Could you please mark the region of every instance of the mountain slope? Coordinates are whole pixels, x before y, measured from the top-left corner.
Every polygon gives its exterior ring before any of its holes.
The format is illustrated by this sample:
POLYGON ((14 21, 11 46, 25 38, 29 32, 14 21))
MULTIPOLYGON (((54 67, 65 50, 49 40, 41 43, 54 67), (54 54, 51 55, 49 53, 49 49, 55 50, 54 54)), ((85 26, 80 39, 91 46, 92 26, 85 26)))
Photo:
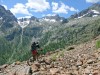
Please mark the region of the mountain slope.
MULTIPOLYGON (((45 18, 48 19, 49 19, 49 21, 43 20, 45 19, 43 18, 40 18, 40 19, 33 16, 30 18, 26 18, 18 19, 16 22, 16 19, 13 14, 9 13, 7 9, 6 11, 3 7, 1 7, 2 11, 0 13, 4 12, 7 13, 3 15, 9 16, 4 18, 8 20, 7 22, 6 22, 2 20, 3 16, 0 18, 0 37, 0 64, 9 63, 11 63, 18 60, 22 61, 25 60, 29 59, 31 57, 30 50, 31 43, 34 41, 39 41, 39 43, 43 49, 44 50, 44 54, 49 51, 53 51, 58 49, 65 48, 65 47, 70 45, 79 44, 91 40, 99 35, 100 35, 100 17, 99 15, 94 17, 90 17, 86 16, 87 17, 78 18, 74 17, 74 19, 68 19, 70 20, 61 17, 57 15, 53 16, 46 16, 45 18), (56 21, 54 22, 52 22, 50 21, 52 19, 56 21), (8 27, 5 26, 9 25, 8 26, 8 27), (10 15, 7 15, 8 14, 10 15)), ((88 10, 93 8, 94 8, 94 4, 93 6, 89 7, 88 10)), ((97 9, 97 4, 96 7, 95 11, 96 9, 100 10, 99 9, 98 7, 97 9)), ((84 15, 85 12, 81 15, 80 16, 84 15)), ((91 15, 91 13, 88 13, 88 15, 91 15)), ((86 13, 88 12, 87 10, 86 13)), ((82 13, 81 11, 80 13, 82 13)))
POLYGON ((100 74, 100 70, 98 69, 100 69, 99 64, 100 66, 100 49, 97 50, 95 47, 95 45, 96 41, 100 39, 100 36, 96 38, 91 41, 78 45, 70 46, 72 47, 67 47, 63 50, 57 50, 53 52, 49 52, 45 55, 40 56, 38 61, 36 61, 32 62, 32 59, 25 61, 22 62, 18 61, 13 63, 9 65, 7 64, 0 66, 0 75, 11 75, 15 74, 20 75, 26 75, 24 74, 29 75, 80 75, 87 74, 98 75, 100 74), (73 48, 73 49, 70 48, 74 47, 73 48), (67 50, 70 49, 69 51, 67 50))

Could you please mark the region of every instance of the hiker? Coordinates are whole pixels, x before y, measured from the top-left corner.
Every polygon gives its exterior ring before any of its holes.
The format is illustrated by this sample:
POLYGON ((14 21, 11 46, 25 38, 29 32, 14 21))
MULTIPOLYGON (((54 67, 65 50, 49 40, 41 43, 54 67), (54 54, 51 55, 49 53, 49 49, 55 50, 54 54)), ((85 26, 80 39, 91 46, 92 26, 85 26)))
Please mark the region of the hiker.
POLYGON ((35 42, 33 42, 31 46, 31 50, 33 58, 34 61, 38 59, 38 51, 37 51, 39 47, 40 49, 40 47, 37 41, 37 43, 35 42))

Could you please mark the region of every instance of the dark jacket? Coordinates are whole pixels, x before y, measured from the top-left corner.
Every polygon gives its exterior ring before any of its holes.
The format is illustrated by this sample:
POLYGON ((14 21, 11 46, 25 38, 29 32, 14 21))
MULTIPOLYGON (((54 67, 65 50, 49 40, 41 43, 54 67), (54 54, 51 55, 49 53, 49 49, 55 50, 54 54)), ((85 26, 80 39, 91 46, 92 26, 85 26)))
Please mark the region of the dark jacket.
POLYGON ((37 50, 37 48, 40 48, 39 44, 34 42, 31 46, 31 50, 37 50))

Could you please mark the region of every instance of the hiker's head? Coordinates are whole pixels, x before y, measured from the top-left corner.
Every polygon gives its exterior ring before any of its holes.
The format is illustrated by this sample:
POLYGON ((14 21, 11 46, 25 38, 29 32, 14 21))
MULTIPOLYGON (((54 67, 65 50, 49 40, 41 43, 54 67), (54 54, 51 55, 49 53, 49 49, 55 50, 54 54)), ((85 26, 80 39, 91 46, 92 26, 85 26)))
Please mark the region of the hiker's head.
POLYGON ((32 44, 36 44, 34 41, 32 44))

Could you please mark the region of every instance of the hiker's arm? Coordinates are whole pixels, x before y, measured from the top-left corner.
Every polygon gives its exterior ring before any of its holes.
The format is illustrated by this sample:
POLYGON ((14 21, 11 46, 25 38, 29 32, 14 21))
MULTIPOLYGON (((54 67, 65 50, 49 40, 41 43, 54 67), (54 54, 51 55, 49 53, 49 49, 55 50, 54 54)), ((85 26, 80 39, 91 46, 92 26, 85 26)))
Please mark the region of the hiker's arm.
POLYGON ((40 48, 40 46, 38 45, 35 46, 38 48, 40 48))

